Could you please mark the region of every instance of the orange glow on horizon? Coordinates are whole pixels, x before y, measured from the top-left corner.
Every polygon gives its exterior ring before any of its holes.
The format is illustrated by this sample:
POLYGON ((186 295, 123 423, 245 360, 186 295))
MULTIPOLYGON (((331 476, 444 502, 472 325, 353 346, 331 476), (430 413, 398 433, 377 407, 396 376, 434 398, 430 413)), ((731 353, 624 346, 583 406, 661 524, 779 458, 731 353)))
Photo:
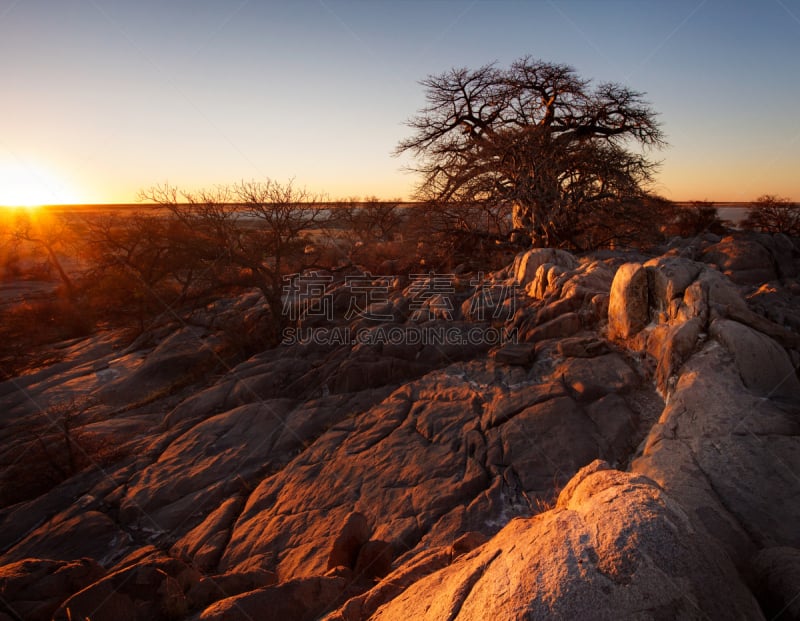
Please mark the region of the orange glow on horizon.
MULTIPOLYGON (((48 205, 77 205, 138 204, 140 191, 162 181, 117 184, 107 178, 100 182, 82 178, 80 184, 59 173, 55 167, 43 164, 4 159, 0 155, 0 207, 28 209, 48 205)), ((699 179, 689 174, 684 166, 673 165, 669 170, 658 176, 655 183, 648 189, 672 201, 681 202, 704 200, 719 203, 747 203, 766 193, 780 195, 796 201, 800 200, 796 184, 744 175, 740 175, 739 183, 734 182, 727 170, 712 170, 699 179)), ((359 199, 375 196, 384 201, 414 202, 415 179, 404 173, 396 178, 389 178, 376 183, 373 179, 339 180, 332 182, 326 177, 298 175, 296 183, 324 201, 359 199)), ((175 183, 179 189, 190 191, 236 182, 217 179, 204 183, 202 178, 191 178, 175 183)))

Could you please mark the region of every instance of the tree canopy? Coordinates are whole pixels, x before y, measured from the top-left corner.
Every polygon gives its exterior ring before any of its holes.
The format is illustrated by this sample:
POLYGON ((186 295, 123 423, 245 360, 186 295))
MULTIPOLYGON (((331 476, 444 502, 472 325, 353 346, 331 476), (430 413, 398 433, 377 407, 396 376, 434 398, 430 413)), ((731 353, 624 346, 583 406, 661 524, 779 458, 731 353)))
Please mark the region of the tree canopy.
POLYGON ((664 137, 653 111, 640 93, 615 83, 592 84, 578 76, 572 67, 523 57, 504 70, 491 63, 476 70, 460 68, 426 78, 421 83, 426 89, 427 106, 407 123, 415 133, 398 144, 396 154, 409 152, 417 157, 418 165, 415 169, 422 177, 417 193, 419 199, 447 203, 505 203, 513 206, 515 228, 528 232, 536 245, 574 245, 591 214, 607 216, 619 209, 629 210, 631 202, 648 197, 646 191, 656 164, 647 158, 646 148, 664 146, 664 137))

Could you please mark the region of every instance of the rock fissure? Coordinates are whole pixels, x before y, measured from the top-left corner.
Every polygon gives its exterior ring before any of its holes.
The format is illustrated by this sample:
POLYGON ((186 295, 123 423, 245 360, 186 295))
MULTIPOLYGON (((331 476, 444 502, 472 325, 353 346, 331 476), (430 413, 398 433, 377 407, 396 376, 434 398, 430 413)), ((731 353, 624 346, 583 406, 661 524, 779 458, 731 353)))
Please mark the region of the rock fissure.
POLYGON ((463 606, 470 594, 495 560, 502 554, 502 550, 498 549, 467 576, 454 595, 453 608, 446 621, 456 621, 463 606))

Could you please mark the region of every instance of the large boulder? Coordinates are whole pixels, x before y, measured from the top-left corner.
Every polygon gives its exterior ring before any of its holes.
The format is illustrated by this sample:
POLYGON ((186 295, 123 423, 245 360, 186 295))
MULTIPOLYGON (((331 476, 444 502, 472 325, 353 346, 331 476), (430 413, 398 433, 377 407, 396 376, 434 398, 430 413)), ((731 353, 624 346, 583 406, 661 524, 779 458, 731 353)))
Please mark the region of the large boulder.
POLYGON ((608 313, 608 334, 610 339, 626 339, 635 335, 643 329, 649 322, 648 276, 645 268, 640 263, 627 263, 620 266, 615 275, 611 288, 608 313))
POLYGON ((525 331, 522 336, 525 341, 534 342, 550 339, 568 337, 580 332, 583 326, 579 314, 574 312, 569 312, 558 316, 544 323, 525 331))
POLYGON ((644 264, 647 269, 650 280, 650 293, 652 306, 659 311, 667 310, 672 301, 681 297, 688 286, 693 282, 704 266, 688 259, 677 257, 660 257, 649 260, 644 264))
POLYGON ((580 402, 593 401, 612 392, 626 392, 639 385, 642 381, 636 372, 620 354, 614 353, 609 353, 595 358, 587 358, 583 357, 568 359, 556 368, 556 374, 580 402))
POLYGON ((711 333, 731 354, 745 386, 757 394, 767 397, 782 397, 800 399, 800 382, 786 350, 769 337, 735 321, 718 319, 711 323, 711 333))
MULTIPOLYGON (((701 289, 703 297, 708 306, 709 310, 718 314, 728 308, 742 311, 747 310, 747 305, 739 289, 725 275, 714 269, 704 269, 696 279, 701 289)), ((695 298, 700 297, 695 294, 695 298)))
POLYGON ((525 366, 530 364, 534 357, 535 351, 535 346, 531 343, 510 343, 499 348, 494 355, 495 361, 500 364, 525 366))
POLYGON ((710 618, 755 619, 764 618, 756 601, 741 581, 727 556, 693 524, 684 510, 648 478, 607 469, 607 465, 595 463, 578 473, 559 497, 556 508, 531 519, 515 519, 485 545, 461 557, 447 567, 422 578, 376 611, 372 620, 431 619, 469 620, 539 618, 591 618, 598 619, 640 618, 710 618))
POLYGON ((665 395, 669 393, 673 386, 682 365, 693 353, 698 343, 703 324, 699 317, 693 317, 687 321, 670 325, 659 326, 653 330, 648 339, 648 351, 657 362, 655 378, 657 388, 665 395))
POLYGON ((758 284, 776 279, 777 275, 773 258, 769 250, 755 240, 729 236, 717 243, 705 249, 702 256, 704 262, 714 264, 726 275, 737 284, 746 285, 758 284))
POLYGON ((517 284, 524 288, 535 279, 538 268, 545 264, 549 264, 570 270, 578 267, 578 261, 573 255, 566 251, 552 248, 534 248, 516 256, 512 268, 512 273, 517 284))
POLYGON ((659 483, 714 537, 720 541, 739 566, 745 566, 758 549, 770 546, 800 547, 800 534, 795 525, 800 522, 797 473, 800 469, 800 424, 797 415, 797 402, 786 401, 782 404, 753 393, 744 385, 739 371, 725 348, 712 339, 685 363, 666 407, 658 423, 650 430, 641 454, 632 464, 633 471, 646 475, 659 483))
POLYGON ((791 237, 781 233, 773 234, 755 234, 756 241, 766 248, 772 256, 777 274, 781 279, 797 278, 800 265, 797 260, 798 255, 800 255, 800 247, 796 247, 791 237))

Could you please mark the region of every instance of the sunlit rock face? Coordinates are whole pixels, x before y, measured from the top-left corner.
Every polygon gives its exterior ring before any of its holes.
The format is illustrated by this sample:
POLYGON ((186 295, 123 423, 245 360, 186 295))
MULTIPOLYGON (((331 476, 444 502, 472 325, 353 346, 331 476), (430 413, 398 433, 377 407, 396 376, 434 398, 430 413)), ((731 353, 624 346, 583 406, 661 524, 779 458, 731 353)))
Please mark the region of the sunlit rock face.
POLYGON ((649 322, 648 278, 646 269, 639 263, 626 263, 618 268, 612 284, 608 311, 609 315, 608 332, 611 339, 617 338, 624 339, 634 336, 642 330, 649 322))
MULTIPOLYGON (((673 618, 721 617, 748 619, 762 616, 756 601, 737 575, 726 553, 695 530, 685 511, 649 478, 610 469, 608 465, 597 460, 577 473, 560 495, 555 508, 532 518, 513 520, 488 543, 453 560, 446 568, 434 571, 373 612, 370 618, 383 620, 418 619, 481 620, 488 616, 506 619, 547 618, 656 618, 663 615, 673 618)), ((346 607, 329 618, 348 619, 346 607)))
MULTIPOLYGON (((657 256, 610 253, 579 257, 554 248, 526 251, 505 269, 482 276, 485 288, 475 289, 475 275, 453 275, 451 300, 440 292, 419 304, 412 285, 397 279, 375 310, 386 316, 385 324, 344 317, 349 293, 343 278, 329 284, 337 319, 303 318, 300 327, 362 331, 371 338, 317 342, 305 338, 229 363, 231 333, 206 308, 191 328, 174 325, 125 348, 113 332, 65 346, 61 362, 0 386, 0 499, 0 587, 4 604, 24 619, 309 619, 662 618, 757 618, 791 606, 797 572, 800 452, 800 289, 796 243, 779 235, 677 240, 657 256), (463 342, 426 343, 421 336, 445 328, 463 342), (391 327, 406 340, 374 339, 391 327), (70 402, 74 407, 65 433, 63 413, 70 402), (489 329, 510 338, 488 340, 489 329)), ((218 303, 227 321, 238 313, 263 313, 257 293, 218 303)))
POLYGON ((568 252, 559 249, 551 248, 537 248, 526 251, 516 257, 511 269, 516 282, 523 287, 532 281, 536 275, 537 271, 541 266, 546 264, 563 268, 567 270, 575 269, 578 265, 578 262, 574 256, 568 252))

